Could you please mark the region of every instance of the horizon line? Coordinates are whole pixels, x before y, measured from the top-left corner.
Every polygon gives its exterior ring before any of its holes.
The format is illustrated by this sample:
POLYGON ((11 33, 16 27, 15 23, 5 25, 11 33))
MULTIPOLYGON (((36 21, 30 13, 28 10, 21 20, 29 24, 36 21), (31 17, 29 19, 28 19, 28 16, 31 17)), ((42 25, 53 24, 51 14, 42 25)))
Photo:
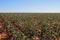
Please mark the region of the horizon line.
POLYGON ((36 12, 32 11, 19 11, 21 12, 17 11, 16 12, 14 11, 9 12, 11 11, 0 11, 0 13, 60 13, 60 11, 57 11, 53 12, 55 11, 50 12, 46 11, 47 12, 43 12, 35 11, 36 12))

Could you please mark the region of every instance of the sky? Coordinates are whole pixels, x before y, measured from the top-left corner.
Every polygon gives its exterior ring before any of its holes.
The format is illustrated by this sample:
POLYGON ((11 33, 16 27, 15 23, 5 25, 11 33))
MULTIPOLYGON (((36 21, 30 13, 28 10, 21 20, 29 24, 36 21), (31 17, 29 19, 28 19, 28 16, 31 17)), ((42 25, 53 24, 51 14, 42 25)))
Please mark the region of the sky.
POLYGON ((60 12, 60 0, 0 0, 0 12, 60 12))

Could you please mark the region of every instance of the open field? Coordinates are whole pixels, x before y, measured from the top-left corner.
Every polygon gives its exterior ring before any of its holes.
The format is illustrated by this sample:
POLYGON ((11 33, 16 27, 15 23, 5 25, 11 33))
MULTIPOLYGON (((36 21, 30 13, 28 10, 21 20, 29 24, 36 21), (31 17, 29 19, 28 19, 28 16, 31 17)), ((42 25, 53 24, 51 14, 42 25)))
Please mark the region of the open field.
POLYGON ((60 40, 60 14, 58 13, 51 13, 53 14, 47 13, 42 13, 38 14, 40 13, 34 13, 36 14, 32 13, 22 13, 24 14, 20 13, 21 14, 17 13, 19 14, 15 13, 10 13, 12 14, 8 13, 2 13, 4 14, 0 13, 0 17, 2 17, 4 21, 6 26, 9 33, 13 35, 12 39, 13 38, 12 40, 60 40), (17 26, 12 23, 8 21, 8 19, 13 21, 18 25, 19 25, 20 28, 23 28, 21 30, 17 28, 19 27, 16 28, 15 26, 17 26), (26 36, 25 34, 26 32, 26 36))

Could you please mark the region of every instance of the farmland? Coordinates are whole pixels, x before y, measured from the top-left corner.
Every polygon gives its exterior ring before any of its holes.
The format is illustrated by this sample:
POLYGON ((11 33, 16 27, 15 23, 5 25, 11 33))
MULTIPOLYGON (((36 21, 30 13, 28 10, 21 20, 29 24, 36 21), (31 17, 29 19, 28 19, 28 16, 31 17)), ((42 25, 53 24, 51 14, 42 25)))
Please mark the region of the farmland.
POLYGON ((35 39, 37 37, 37 34, 38 34, 38 38, 39 38, 39 40, 60 40, 60 14, 59 13, 52 13, 51 15, 50 13, 23 13, 23 14, 22 13, 19 14, 19 13, 17 14, 17 13, 3 13, 4 14, 0 13, 0 17, 2 17, 5 23, 5 24, 9 33, 13 35, 12 39, 13 38, 13 40, 37 40, 37 39, 35 39), (17 25, 19 25, 22 29, 20 30, 20 29, 16 28, 11 22, 8 21, 8 19, 10 19, 15 22, 17 25), (21 30, 25 30, 23 33, 21 30), (39 31, 39 33, 36 32, 39 31), (25 35, 25 33, 27 34, 25 35), (35 38, 34 38, 35 37, 35 38))

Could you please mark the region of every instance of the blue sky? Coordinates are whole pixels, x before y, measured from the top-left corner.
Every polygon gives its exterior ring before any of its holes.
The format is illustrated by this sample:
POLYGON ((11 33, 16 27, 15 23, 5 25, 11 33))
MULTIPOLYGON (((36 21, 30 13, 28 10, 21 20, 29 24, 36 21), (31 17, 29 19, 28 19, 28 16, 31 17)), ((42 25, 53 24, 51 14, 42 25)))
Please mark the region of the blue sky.
POLYGON ((60 0, 0 0, 0 12, 60 12, 60 0))

